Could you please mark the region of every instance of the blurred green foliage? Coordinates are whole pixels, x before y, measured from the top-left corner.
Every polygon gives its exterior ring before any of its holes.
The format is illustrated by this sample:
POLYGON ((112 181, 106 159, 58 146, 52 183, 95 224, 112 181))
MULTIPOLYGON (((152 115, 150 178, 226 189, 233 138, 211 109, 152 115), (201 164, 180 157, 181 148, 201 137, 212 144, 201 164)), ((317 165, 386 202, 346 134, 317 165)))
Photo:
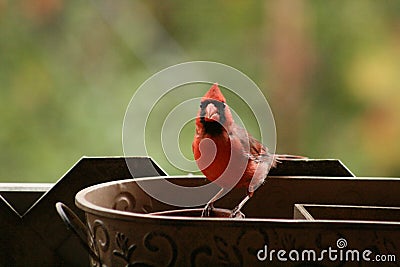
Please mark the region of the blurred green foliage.
MULTIPOLYGON (((92 156, 122 155, 121 130, 125 110, 136 88, 154 73, 173 64, 194 60, 206 60, 220 62, 234 67, 249 75, 263 91, 273 110, 277 126, 277 152, 303 154, 313 158, 339 158, 358 176, 399 176, 400 134, 400 1, 319 1, 315 0, 293 1, 182 1, 126 1, 0 0, 0 182, 51 182, 56 180, 83 155, 92 156)), ((180 143, 186 156, 190 156, 193 122, 182 130, 180 143)), ((161 157, 159 163, 169 172, 175 172, 161 157)), ((255 124, 250 123, 249 130, 256 130, 255 124)), ((153 147, 154 153, 162 153, 153 147)))

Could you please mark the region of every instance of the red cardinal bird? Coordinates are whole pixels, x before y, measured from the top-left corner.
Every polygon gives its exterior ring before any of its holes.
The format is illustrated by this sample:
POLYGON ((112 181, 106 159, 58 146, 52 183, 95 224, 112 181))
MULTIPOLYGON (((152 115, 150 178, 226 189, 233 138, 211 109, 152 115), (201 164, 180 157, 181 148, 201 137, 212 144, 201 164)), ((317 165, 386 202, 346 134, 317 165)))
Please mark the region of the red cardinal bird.
MULTIPOLYGON (((246 187, 248 192, 246 197, 232 211, 231 217, 237 217, 241 215, 240 211, 243 206, 252 196, 255 190, 264 182, 271 167, 276 167, 278 155, 270 154, 265 146, 249 134, 246 130, 235 123, 229 108, 226 104, 226 101, 217 84, 214 84, 202 98, 196 121, 196 132, 192 146, 194 157, 199 168, 208 180, 215 182, 222 188, 208 203, 204 209, 202 216, 209 216, 214 203, 225 190, 229 190, 234 187, 246 187)), ((282 156, 285 158, 293 156, 282 156)))

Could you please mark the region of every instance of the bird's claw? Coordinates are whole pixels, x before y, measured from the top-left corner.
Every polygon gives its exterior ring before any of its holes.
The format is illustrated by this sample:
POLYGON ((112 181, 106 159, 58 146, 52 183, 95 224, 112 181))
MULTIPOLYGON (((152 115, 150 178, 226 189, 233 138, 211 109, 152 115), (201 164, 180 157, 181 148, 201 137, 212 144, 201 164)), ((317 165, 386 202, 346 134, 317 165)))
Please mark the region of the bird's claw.
POLYGON ((245 218, 245 215, 240 211, 239 206, 238 206, 234 208, 231 212, 230 218, 245 218))
POLYGON ((210 217, 212 212, 214 208, 212 204, 207 204, 203 210, 201 216, 202 217, 210 217))

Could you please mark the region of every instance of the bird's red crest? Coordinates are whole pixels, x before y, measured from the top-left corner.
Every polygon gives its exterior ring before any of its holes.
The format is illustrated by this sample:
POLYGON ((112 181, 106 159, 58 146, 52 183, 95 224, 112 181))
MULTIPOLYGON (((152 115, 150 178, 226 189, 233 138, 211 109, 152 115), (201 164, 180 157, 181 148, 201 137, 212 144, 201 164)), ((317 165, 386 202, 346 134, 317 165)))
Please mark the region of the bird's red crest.
POLYGON ((216 100, 222 102, 226 102, 225 98, 221 92, 218 86, 218 83, 214 83, 207 93, 205 94, 201 100, 202 101, 206 101, 204 100, 211 99, 216 100))

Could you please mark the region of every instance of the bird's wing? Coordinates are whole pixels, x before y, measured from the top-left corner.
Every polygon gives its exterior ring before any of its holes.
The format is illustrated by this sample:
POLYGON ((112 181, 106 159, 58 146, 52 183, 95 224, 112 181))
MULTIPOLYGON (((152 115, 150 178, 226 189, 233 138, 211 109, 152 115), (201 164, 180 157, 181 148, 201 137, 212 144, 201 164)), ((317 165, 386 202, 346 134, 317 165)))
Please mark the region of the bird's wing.
POLYGON ((244 155, 253 163, 248 165, 253 171, 248 186, 248 194, 252 195, 257 188, 262 185, 269 172, 270 168, 275 167, 277 163, 274 156, 268 152, 268 148, 266 147, 260 142, 251 135, 242 127, 236 126, 233 131, 234 131, 233 135, 235 135, 239 138, 242 145, 244 155))
POLYGON ((268 152, 268 148, 266 147, 243 128, 239 126, 236 125, 233 129, 233 133, 232 134, 237 136, 240 140, 244 149, 244 153, 248 155, 250 159, 252 159, 256 161, 262 161, 266 160, 267 156, 269 159, 272 155, 268 152))

